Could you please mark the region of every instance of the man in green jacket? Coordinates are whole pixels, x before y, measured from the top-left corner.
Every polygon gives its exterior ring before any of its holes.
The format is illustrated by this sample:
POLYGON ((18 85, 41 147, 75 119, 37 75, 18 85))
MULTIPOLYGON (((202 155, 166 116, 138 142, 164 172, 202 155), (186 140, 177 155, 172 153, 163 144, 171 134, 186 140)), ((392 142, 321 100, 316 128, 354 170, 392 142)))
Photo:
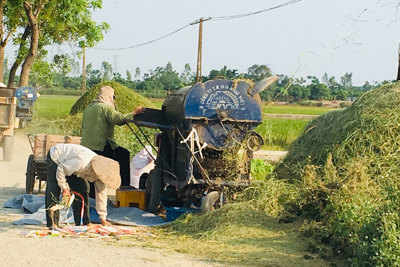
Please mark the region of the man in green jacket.
POLYGON ((122 147, 118 146, 114 139, 114 126, 117 125, 121 126, 132 120, 134 115, 141 113, 145 110, 141 107, 137 107, 132 113, 123 114, 115 110, 115 105, 114 101, 115 97, 113 88, 109 86, 105 86, 101 88, 97 98, 83 111, 82 128, 82 136, 81 145, 85 146, 100 155, 111 158, 119 162, 120 166, 121 182, 121 187, 129 186, 130 182, 130 173, 129 162, 130 158, 129 151, 122 147))

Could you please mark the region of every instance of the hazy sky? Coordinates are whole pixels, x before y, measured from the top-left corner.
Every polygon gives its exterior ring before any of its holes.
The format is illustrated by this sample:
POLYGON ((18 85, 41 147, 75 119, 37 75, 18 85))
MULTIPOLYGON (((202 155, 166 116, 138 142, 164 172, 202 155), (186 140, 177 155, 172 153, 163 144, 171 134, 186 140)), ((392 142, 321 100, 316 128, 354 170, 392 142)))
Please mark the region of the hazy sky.
MULTIPOLYGON (((353 72, 353 81, 357 86, 367 80, 371 82, 396 78, 398 48, 400 37, 400 23, 395 0, 304 0, 295 4, 263 13, 234 20, 214 21, 205 22, 203 36, 203 75, 207 75, 211 69, 219 69, 225 65, 244 73, 251 64, 267 64, 275 74, 284 74, 295 77, 313 75, 320 77, 326 72, 338 78, 346 72, 353 72)), ((148 41, 173 31, 201 17, 214 17, 241 14, 265 9, 290 1, 284 0, 150 0, 143 1, 126 0, 103 0, 103 8, 94 14, 95 21, 104 21, 110 23, 110 30, 96 47, 101 48, 114 48, 125 47, 148 41)), ((140 67, 142 73, 159 66, 165 66, 169 60, 176 70, 182 72, 185 63, 189 63, 195 72, 197 55, 198 25, 189 27, 160 41, 141 47, 127 50, 107 51, 90 48, 87 53, 87 60, 99 68, 102 61, 109 61, 123 76, 129 69, 133 75, 136 67, 140 67)))

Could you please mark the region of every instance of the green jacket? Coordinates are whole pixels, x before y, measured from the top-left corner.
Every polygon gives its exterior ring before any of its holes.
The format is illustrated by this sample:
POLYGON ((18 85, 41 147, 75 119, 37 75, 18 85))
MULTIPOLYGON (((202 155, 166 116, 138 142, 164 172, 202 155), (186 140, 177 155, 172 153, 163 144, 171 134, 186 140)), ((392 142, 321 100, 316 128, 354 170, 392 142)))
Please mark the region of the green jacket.
POLYGON ((124 125, 128 121, 133 119, 133 113, 123 114, 117 111, 111 106, 107 104, 103 103, 93 103, 88 106, 83 112, 82 127, 82 134, 81 145, 93 150, 103 151, 107 139, 109 140, 112 147, 114 149, 118 146, 114 139, 114 125, 124 125))

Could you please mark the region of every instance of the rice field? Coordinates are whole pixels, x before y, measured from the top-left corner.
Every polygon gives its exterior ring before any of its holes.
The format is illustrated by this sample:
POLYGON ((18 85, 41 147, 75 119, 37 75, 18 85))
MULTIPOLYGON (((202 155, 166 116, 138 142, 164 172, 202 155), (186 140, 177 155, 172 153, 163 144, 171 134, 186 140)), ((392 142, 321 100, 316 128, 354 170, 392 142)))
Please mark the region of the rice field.
POLYGON ((291 143, 302 133, 309 120, 305 119, 294 120, 290 119, 279 119, 265 118, 262 124, 258 126, 255 130, 263 137, 265 143, 264 145, 264 149, 271 150, 286 150, 291 143))
POLYGON ((306 106, 294 105, 276 105, 264 104, 263 110, 265 113, 284 114, 292 114, 313 115, 321 115, 325 113, 330 111, 335 110, 335 108, 323 107, 306 106))
MULTIPOLYGON (((79 98, 75 96, 54 96, 42 95, 34 105, 34 120, 28 127, 29 132, 40 132, 57 133, 57 130, 53 124, 54 121, 65 118, 68 114, 72 106, 76 101, 79 98)), ((298 120, 265 118, 263 123, 255 129, 260 134, 261 134, 265 141, 264 149, 273 150, 286 150, 287 148, 302 132, 309 120, 304 119, 298 120)), ((331 108, 321 107, 313 107, 294 105, 269 105, 265 104, 263 108, 264 113, 291 114, 321 115, 334 109, 331 108)), ((161 108, 164 99, 149 99, 157 108, 161 108)))
POLYGON ((43 119, 52 120, 63 118, 67 116, 72 106, 76 101, 80 97, 76 96, 56 96, 42 95, 34 104, 34 118, 39 118, 43 119))

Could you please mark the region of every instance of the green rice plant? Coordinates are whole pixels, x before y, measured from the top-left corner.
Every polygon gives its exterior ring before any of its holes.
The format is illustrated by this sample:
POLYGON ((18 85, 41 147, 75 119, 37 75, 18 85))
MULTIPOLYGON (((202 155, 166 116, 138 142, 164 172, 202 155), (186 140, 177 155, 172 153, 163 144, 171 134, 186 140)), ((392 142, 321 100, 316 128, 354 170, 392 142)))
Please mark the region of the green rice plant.
POLYGON ((321 115, 333 110, 335 110, 334 108, 324 107, 301 106, 299 105, 273 105, 265 104, 263 107, 263 112, 265 113, 282 114, 292 114, 313 115, 321 115))
POLYGON ((71 96, 53 96, 41 95, 38 99, 34 104, 34 111, 33 116, 35 119, 39 118, 47 120, 55 120, 60 118, 64 118, 68 115, 69 111, 79 97, 71 96))
POLYGON ((267 147, 277 146, 283 149, 287 149, 290 144, 301 134, 304 128, 309 121, 304 119, 298 120, 284 119, 280 119, 264 118, 262 123, 254 130, 262 136, 267 147))
POLYGON ((59 129, 58 123, 67 117, 71 107, 76 101, 78 97, 66 96, 53 96, 41 95, 38 99, 34 104, 33 111, 33 120, 28 123, 25 128, 18 129, 21 131, 35 134, 39 133, 56 134, 63 134, 63 131, 59 129))

